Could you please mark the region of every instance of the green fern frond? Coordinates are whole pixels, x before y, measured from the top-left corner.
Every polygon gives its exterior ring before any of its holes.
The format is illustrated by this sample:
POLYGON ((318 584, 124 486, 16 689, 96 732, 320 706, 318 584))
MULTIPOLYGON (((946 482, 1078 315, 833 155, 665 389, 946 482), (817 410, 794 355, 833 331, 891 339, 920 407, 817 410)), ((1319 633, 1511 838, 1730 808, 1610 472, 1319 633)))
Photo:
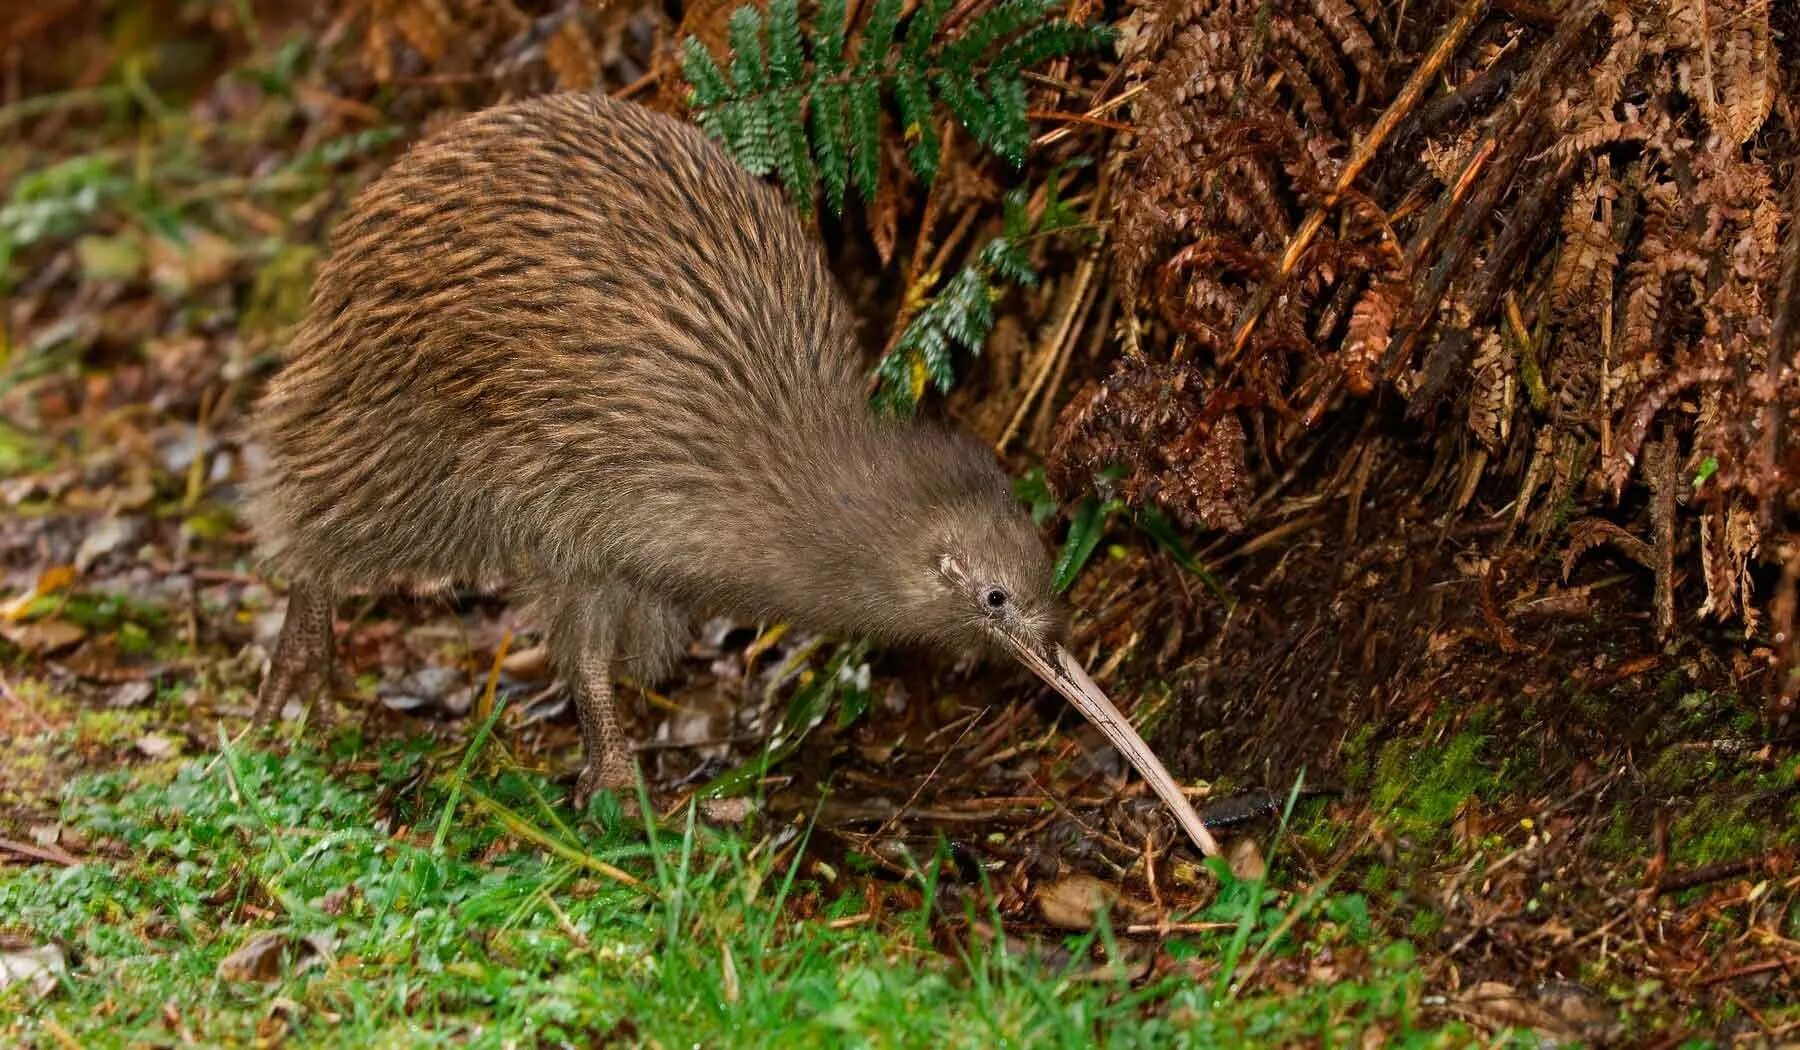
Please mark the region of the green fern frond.
POLYGON ((917 9, 907 28, 903 49, 900 56, 901 68, 916 68, 926 63, 932 43, 949 8, 948 0, 924 0, 917 9))
POLYGON ((737 97, 755 96, 767 89, 768 77, 763 39, 763 19, 760 11, 755 6, 744 6, 733 11, 728 21, 728 40, 732 51, 731 70, 737 97))
POLYGON ((902 10, 902 0, 877 0, 866 25, 859 46, 857 66, 866 73, 878 72, 888 59, 888 55, 902 10))
POLYGON ((823 84, 815 93, 811 102, 811 128, 818 173, 824 186, 826 201, 834 213, 842 214, 849 180, 849 149, 843 133, 848 121, 847 111, 848 97, 844 84, 823 84))
POLYGON ((866 202, 873 202, 876 194, 880 156, 880 142, 879 121, 881 109, 879 83, 873 79, 851 83, 849 88, 850 102, 849 136, 851 145, 851 165, 853 180, 860 194, 866 202))
POLYGON ((1060 165, 1046 178, 1043 206, 1034 217, 1029 208, 1031 192, 1024 186, 1007 194, 1001 233, 987 241, 917 312, 876 367, 877 392, 873 401, 880 410, 910 416, 929 386, 946 393, 955 385, 954 356, 956 350, 979 356, 995 324, 994 305, 1009 285, 1032 287, 1039 280, 1026 248, 1031 240, 1063 231, 1078 224, 1079 217, 1060 196, 1059 187, 1065 165, 1060 165))
POLYGON ((970 72, 988 49, 1005 37, 1022 31, 1043 21, 1053 6, 1044 0, 1006 0, 975 19, 964 32, 941 50, 941 64, 952 71, 970 72))
POLYGON ((771 0, 768 13, 769 37, 769 75, 771 83, 780 86, 798 83, 804 72, 804 58, 797 0, 771 0))
POLYGON ((895 96, 901 116, 904 134, 910 145, 909 158, 915 172, 924 183, 934 182, 938 166, 941 137, 932 113, 933 102, 929 87, 922 75, 912 68, 904 68, 898 72, 895 82, 895 96))
POLYGON ((813 59, 815 67, 821 77, 834 77, 843 71, 847 35, 846 16, 846 0, 821 0, 813 25, 813 59))
POLYGON ((697 38, 690 37, 683 43, 681 61, 683 75, 692 88, 692 103, 701 113, 702 119, 714 112, 714 108, 730 96, 730 87, 713 56, 697 38))
POLYGON ((1061 0, 1004 0, 959 31, 944 31, 950 0, 921 0, 902 26, 903 0, 877 0, 857 38, 852 60, 845 0, 822 0, 810 26, 801 22, 797 0, 772 0, 766 17, 753 6, 738 8, 730 17, 727 39, 732 54, 725 68, 694 38, 684 41, 681 65, 698 123, 756 175, 777 172, 796 204, 808 210, 822 181, 826 203, 840 214, 851 185, 866 202, 874 201, 879 182, 883 107, 891 97, 913 172, 927 184, 937 175, 941 112, 963 124, 975 140, 1018 168, 1030 142, 1025 67, 1099 46, 1112 38, 1109 28, 1073 24, 1059 17, 1061 0))

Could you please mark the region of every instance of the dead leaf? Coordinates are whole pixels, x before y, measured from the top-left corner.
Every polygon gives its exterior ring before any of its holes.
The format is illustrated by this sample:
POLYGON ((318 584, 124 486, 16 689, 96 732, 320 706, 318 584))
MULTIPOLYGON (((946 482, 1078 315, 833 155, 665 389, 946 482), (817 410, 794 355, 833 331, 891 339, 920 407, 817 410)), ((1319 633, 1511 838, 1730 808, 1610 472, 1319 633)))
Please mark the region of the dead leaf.
POLYGON ((135 749, 145 756, 154 759, 168 758, 180 753, 181 745, 178 740, 162 734, 150 733, 139 737, 135 742, 135 749))
POLYGON ((702 820, 710 824, 735 826, 745 824, 758 812, 758 806, 754 799, 747 797, 732 797, 728 798, 703 799, 699 801, 699 814, 702 820))
POLYGON ((502 662, 502 671, 510 677, 523 681, 539 681, 549 677, 549 652, 547 647, 541 645, 516 651, 508 655, 502 662))
POLYGON ((288 942, 286 934, 264 932, 255 935, 247 942, 220 962, 217 973, 220 978, 229 981, 251 981, 266 982, 276 980, 281 975, 288 942))
POLYGON ((32 590, 8 603, 0 611, 0 617, 9 622, 15 622, 23 617, 37 599, 52 594, 65 587, 77 577, 75 567, 68 565, 56 565, 43 570, 37 579, 32 590))
POLYGON ((1149 905, 1124 896, 1116 886, 1092 876, 1073 875, 1036 888, 1036 900, 1044 920, 1051 925, 1063 929, 1084 930, 1092 927, 1102 910, 1126 921, 1134 921, 1150 913, 1149 905))
POLYGON ((229 277, 239 258, 238 247, 228 239, 204 229, 190 227, 183 230, 179 240, 160 236, 150 239, 148 254, 152 281, 167 295, 174 297, 184 296, 196 289, 217 284, 229 277))
POLYGON ((66 962, 62 949, 52 943, 34 948, 0 953, 0 991, 16 984, 26 984, 34 996, 43 996, 55 989, 60 974, 66 973, 66 962))
POLYGON ((66 621, 51 619, 20 625, 10 625, 0 631, 9 641, 28 651, 38 655, 52 655, 72 647, 85 639, 87 631, 80 626, 66 621))
POLYGON ((1251 838, 1243 838, 1234 843, 1230 848, 1228 856, 1230 869, 1236 878, 1246 881, 1265 879, 1267 872, 1266 863, 1255 840, 1251 838))
POLYGON ((107 702, 107 706, 113 708, 129 708, 138 706, 149 700, 155 694, 155 686, 146 678, 120 684, 113 691, 107 702))
POLYGON ((1558 1042, 1579 1038, 1581 1034, 1577 1027, 1547 1008, 1537 1000, 1502 982, 1483 980, 1456 1000, 1460 1012, 1477 1019, 1494 1028, 1526 1028, 1558 1042))
POLYGON ((138 522, 134 519, 107 517, 96 524, 85 536, 75 556, 74 571, 84 573, 101 557, 119 548, 132 540, 138 532, 138 522))

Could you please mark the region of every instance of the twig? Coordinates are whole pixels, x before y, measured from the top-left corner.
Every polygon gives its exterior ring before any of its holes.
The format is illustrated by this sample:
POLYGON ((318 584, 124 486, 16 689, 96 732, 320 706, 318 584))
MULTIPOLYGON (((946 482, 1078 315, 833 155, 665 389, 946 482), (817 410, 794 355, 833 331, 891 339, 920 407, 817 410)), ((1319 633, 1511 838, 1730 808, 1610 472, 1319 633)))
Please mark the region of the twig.
MULTIPOLYGON (((1083 116, 1085 122, 1094 122, 1107 113, 1117 108, 1138 95, 1149 86, 1147 82, 1130 88, 1116 96, 1092 107, 1083 116)), ((1048 132, 1034 140, 1033 147, 1040 148, 1053 144, 1073 133, 1073 126, 1066 125, 1048 132)), ((1123 125, 1120 129, 1127 129, 1129 125, 1123 125)))
POLYGON ((1655 893, 1662 894, 1677 892, 1710 883, 1747 875, 1764 868, 1783 855, 1784 851, 1772 850, 1755 856, 1706 864, 1666 876, 1657 883, 1655 893))
POLYGON ((8 852, 37 860, 60 864, 66 867, 74 867, 83 864, 83 860, 55 847, 42 847, 0 837, 0 851, 8 852))
POLYGON ((891 816, 873 833, 873 837, 880 837, 907 811, 916 803, 919 797, 940 771, 944 763, 991 708, 984 707, 980 715, 970 721, 955 741, 941 753, 939 759, 927 777, 923 778, 905 804, 891 816))
POLYGON ((1073 278, 1073 287, 1068 299, 1068 305, 1051 339, 1046 342, 1045 350, 1026 390, 995 446, 995 454, 1003 456, 1052 372, 1071 350, 1077 319, 1085 316, 1092 303, 1092 281, 1097 265, 1097 253, 1090 252, 1082 259, 1073 278))
POLYGON ((1792 967, 1800 968, 1800 957, 1788 956, 1779 956, 1774 958, 1715 974, 1696 982, 1696 987, 1705 987, 1736 980, 1743 977, 1792 967))

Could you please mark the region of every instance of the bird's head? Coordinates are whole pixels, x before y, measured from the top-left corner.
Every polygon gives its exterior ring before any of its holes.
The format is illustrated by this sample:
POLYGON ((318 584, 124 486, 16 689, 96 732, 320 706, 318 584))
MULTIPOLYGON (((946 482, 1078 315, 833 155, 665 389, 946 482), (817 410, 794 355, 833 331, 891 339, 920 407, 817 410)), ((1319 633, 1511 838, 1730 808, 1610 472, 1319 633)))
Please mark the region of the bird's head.
POLYGON ((929 538, 915 568, 926 608, 922 620, 930 640, 943 648, 955 650, 982 649, 1015 652, 1022 646, 1040 652, 1063 641, 1067 612, 1053 591, 1050 562, 1036 527, 1002 495, 989 499, 971 499, 938 508, 927 534, 929 538))
POLYGON ((1054 591, 1051 564, 1036 526, 1012 503, 1009 492, 989 492, 937 507, 916 572, 919 583, 910 613, 929 639, 948 649, 984 648, 1009 653, 1065 698, 1113 744, 1172 810, 1194 841, 1209 855, 1219 849, 1180 789, 1151 749, 1064 646, 1066 614, 1054 591))

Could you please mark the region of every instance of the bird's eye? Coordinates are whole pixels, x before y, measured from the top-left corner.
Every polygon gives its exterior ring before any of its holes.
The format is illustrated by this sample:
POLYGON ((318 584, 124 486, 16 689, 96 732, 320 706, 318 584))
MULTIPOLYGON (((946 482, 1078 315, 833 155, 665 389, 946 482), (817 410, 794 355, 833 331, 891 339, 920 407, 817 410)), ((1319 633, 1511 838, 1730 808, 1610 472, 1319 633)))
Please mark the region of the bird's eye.
POLYGON ((1009 599, 1007 592, 999 588, 990 588, 985 592, 984 601, 989 609, 998 610, 1004 607, 1009 599))

